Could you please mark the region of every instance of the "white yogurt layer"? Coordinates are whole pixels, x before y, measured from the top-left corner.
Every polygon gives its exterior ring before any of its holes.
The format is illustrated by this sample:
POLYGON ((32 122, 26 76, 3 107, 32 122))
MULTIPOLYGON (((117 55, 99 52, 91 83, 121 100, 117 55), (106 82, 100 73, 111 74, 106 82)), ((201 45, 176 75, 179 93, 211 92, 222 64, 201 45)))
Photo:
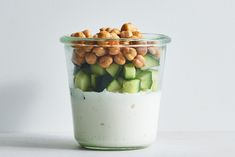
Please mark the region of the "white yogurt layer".
POLYGON ((92 92, 83 92, 78 89, 71 89, 71 99, 73 112, 75 136, 77 140, 80 144, 89 146, 108 147, 138 147, 147 146, 152 143, 155 139, 157 131, 157 127, 159 114, 160 96, 160 92, 142 92, 134 94, 129 94, 105 92, 100 93, 92 92))

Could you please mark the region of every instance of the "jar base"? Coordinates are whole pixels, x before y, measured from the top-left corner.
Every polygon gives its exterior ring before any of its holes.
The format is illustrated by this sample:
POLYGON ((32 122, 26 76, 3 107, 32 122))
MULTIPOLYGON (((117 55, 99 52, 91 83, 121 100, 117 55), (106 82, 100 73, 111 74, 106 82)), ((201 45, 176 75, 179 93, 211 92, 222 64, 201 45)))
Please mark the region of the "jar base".
POLYGON ((94 146, 85 144, 79 143, 82 148, 87 149, 93 150, 108 151, 119 151, 132 150, 143 149, 149 146, 150 145, 144 146, 136 146, 130 147, 132 146, 128 147, 130 146, 126 147, 112 147, 98 146, 94 146))

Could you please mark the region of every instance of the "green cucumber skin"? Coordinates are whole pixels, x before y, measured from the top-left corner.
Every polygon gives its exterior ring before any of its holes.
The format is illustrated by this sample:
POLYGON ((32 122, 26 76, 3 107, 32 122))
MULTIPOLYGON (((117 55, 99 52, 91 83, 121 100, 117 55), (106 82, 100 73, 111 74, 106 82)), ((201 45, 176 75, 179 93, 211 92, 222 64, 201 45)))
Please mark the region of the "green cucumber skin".
POLYGON ((158 77, 159 74, 157 70, 150 70, 152 73, 152 83, 153 81, 151 88, 152 91, 157 91, 158 89, 158 81, 159 77, 158 79, 159 75, 158 77))
POLYGON ((141 81, 140 84, 140 89, 144 91, 150 89, 151 89, 152 83, 153 83, 152 78, 152 72, 147 70, 145 70, 141 72, 137 75, 137 78, 141 81))
POLYGON ((82 71, 79 71, 76 75, 74 80, 74 84, 75 88, 78 88, 82 90, 83 91, 87 91, 91 88, 90 87, 91 82, 89 74, 86 73, 82 71))
POLYGON ((112 64, 107 68, 106 69, 107 72, 113 77, 119 76, 117 75, 119 74, 121 70, 121 66, 117 64, 114 63, 112 64))
POLYGON ((96 88, 96 81, 97 75, 93 74, 91 74, 91 86, 94 91, 96 88))
POLYGON ((136 70, 134 65, 130 63, 131 64, 128 64, 124 65, 124 70, 123 71, 125 79, 134 79, 136 76, 136 70))
POLYGON ((107 74, 101 76, 97 76, 96 79, 96 90, 94 91, 98 92, 102 92, 105 88, 107 88, 108 85, 113 81, 113 77, 111 75, 107 74))
POLYGON ((122 88, 122 92, 125 93, 136 93, 140 91, 140 80, 136 79, 132 80, 125 80, 123 83, 122 88))
POLYGON ((101 66, 100 68, 100 65, 96 64, 94 64, 90 66, 91 73, 93 74, 100 75, 98 76, 103 75, 106 73, 105 68, 104 70, 101 66))
POLYGON ((114 80, 108 85, 107 90, 107 91, 112 92, 119 92, 121 88, 121 84, 116 80, 114 80))
POLYGON ((145 60, 145 66, 141 68, 141 70, 145 70, 153 67, 159 66, 159 60, 157 60, 154 56, 150 54, 147 54, 144 56, 145 60))

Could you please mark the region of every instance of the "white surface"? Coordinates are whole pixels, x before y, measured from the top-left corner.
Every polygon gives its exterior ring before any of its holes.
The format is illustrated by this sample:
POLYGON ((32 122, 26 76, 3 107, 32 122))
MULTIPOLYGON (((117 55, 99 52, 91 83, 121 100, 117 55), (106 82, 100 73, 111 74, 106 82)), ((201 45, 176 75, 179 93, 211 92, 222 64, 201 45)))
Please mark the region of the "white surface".
POLYGON ((169 132, 161 133, 160 132, 158 140, 155 144, 148 148, 140 150, 128 151, 97 151, 85 150, 78 147, 76 143, 73 139, 73 137, 61 135, 39 135, 33 134, 29 135, 21 134, 0 134, 0 156, 3 157, 50 157, 54 156, 59 157, 76 157, 80 156, 85 157, 141 157, 145 156, 150 157, 235 157, 235 132, 169 132))
POLYGON ((235 56, 235 46, 234 41, 235 29, 235 0, 168 0, 130 1, 122 0, 113 3, 108 0, 99 1, 83 0, 42 0, 38 1, 24 0, 0 0, 0 113, 0 131, 4 132, 11 131, 36 132, 72 132, 72 120, 64 57, 63 46, 59 41, 59 37, 66 33, 88 28, 95 30, 103 26, 119 26, 126 21, 130 21, 137 25, 144 32, 157 32, 169 35, 173 39, 167 50, 167 60, 164 77, 162 97, 162 103, 160 111, 160 130, 177 130, 181 131, 194 130, 217 130, 226 131, 235 130, 234 120, 235 102, 234 92, 235 86, 234 60, 235 56))
POLYGON ((71 91, 74 120, 75 130, 75 136, 81 144, 86 145, 93 145, 102 147, 135 147, 146 146, 152 143, 156 137, 159 115, 159 109, 161 92, 142 92, 134 94, 129 94, 105 92, 100 93, 92 92, 83 92, 80 90, 71 88, 70 91, 71 91), (146 104, 145 100, 148 100, 148 104, 146 104), (122 101, 120 104, 120 99, 122 101))

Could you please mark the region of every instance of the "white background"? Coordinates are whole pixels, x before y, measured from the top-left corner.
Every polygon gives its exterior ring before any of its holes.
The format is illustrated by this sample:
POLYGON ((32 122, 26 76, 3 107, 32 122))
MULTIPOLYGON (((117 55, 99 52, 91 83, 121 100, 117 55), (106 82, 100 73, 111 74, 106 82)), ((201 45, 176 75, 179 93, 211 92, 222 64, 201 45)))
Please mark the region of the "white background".
POLYGON ((62 35, 87 28, 95 30, 103 26, 119 27, 122 23, 131 21, 144 32, 154 32, 169 35, 172 39, 172 43, 168 45, 167 58, 164 77, 159 129, 163 131, 235 131, 235 91, 235 46, 234 42, 235 30, 235 0, 165 0, 133 1, 121 0, 117 1, 103 0, 98 1, 80 0, 42 0, 38 1, 34 0, 0 0, 0 132, 72 132, 72 120, 63 46, 58 40, 62 35))

